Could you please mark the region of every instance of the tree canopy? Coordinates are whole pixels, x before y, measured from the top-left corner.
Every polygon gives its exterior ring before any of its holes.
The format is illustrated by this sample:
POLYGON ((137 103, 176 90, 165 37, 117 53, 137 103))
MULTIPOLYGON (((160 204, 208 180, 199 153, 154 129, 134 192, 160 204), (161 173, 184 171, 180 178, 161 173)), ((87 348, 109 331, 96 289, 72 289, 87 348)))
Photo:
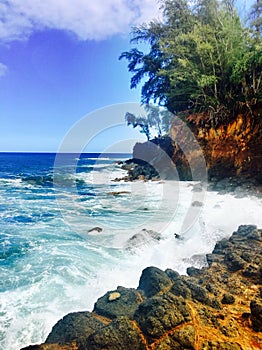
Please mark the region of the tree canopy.
POLYGON ((261 86, 262 82, 262 42, 261 38, 262 26, 261 18, 262 6, 262 0, 257 0, 251 9, 249 21, 244 25, 234 5, 234 0, 195 0, 194 2, 185 0, 162 0, 163 21, 154 20, 147 24, 134 28, 132 43, 146 42, 149 46, 147 53, 135 48, 121 54, 120 59, 124 58, 128 59, 128 69, 133 74, 131 80, 131 88, 135 88, 142 81, 141 102, 147 104, 153 101, 167 108, 173 113, 191 109, 198 112, 209 108, 215 111, 225 110, 233 113, 241 107, 245 106, 251 110, 262 98, 261 86))
POLYGON ((163 133, 168 133, 170 127, 172 116, 170 112, 165 109, 159 107, 159 106, 151 104, 144 105, 145 111, 145 115, 140 115, 136 116, 128 111, 125 115, 125 119, 128 126, 132 124, 133 128, 139 127, 141 133, 145 134, 148 140, 150 139, 151 135, 152 129, 155 129, 156 133, 157 133, 158 137, 161 137, 163 133))

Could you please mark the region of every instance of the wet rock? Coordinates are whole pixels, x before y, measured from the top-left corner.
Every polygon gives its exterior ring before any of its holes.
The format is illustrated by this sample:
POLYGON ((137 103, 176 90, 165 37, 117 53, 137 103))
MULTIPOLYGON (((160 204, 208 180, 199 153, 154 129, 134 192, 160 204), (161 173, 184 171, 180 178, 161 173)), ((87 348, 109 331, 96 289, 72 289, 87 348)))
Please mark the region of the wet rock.
POLYGON ((95 232, 99 233, 103 231, 104 230, 100 227, 95 227, 93 228, 88 230, 88 233, 95 232))
POLYGON ((171 288, 173 284, 172 280, 168 277, 166 273, 160 269, 155 267, 146 267, 148 268, 144 269, 140 278, 139 283, 138 290, 142 290, 144 293, 146 297, 150 297, 164 290, 166 291, 171 288))
POLYGON ((188 267, 186 271, 189 276, 195 277, 199 277, 201 274, 201 270, 197 268, 193 267, 188 267))
POLYGON ((121 316, 126 316, 130 318, 133 318, 134 313, 138 306, 142 302, 142 298, 138 291, 130 288, 118 287, 116 291, 111 291, 106 293, 105 295, 98 299, 94 306, 94 312, 105 317, 111 318, 115 318, 121 316))
POLYGON ((86 345, 79 346, 79 350, 129 350, 145 350, 146 348, 145 344, 143 340, 135 326, 134 322, 130 321, 127 317, 120 317, 115 319, 111 324, 99 330, 87 338, 86 345))
POLYGON ((232 247, 232 243, 231 243, 225 238, 221 240, 222 241, 217 242, 212 253, 213 254, 215 254, 224 255, 226 250, 230 249, 232 247))
POLYGON ((132 192, 128 191, 111 191, 113 192, 109 192, 108 195, 117 196, 115 197, 126 194, 130 194, 132 192))
POLYGON ((230 270, 235 272, 236 271, 243 269, 245 267, 246 263, 237 253, 230 251, 229 252, 225 254, 224 260, 230 270))
POLYGON ((171 293, 167 293, 160 296, 155 296, 145 301, 140 304, 138 309, 135 314, 134 318, 150 343, 156 339, 163 336, 164 333, 184 322, 188 322, 191 319, 189 310, 185 302, 182 297, 176 297, 171 293))
POLYGON ((142 229, 142 230, 128 239, 125 245, 125 249, 130 250, 134 250, 132 249, 137 248, 144 245, 158 242, 161 238, 161 235, 157 232, 153 230, 142 229))
POLYGON ((262 330, 262 301, 257 299, 253 299, 250 304, 251 316, 252 325, 253 329, 257 332, 261 332, 262 330))
POLYGON ((191 205, 193 206, 191 207, 203 207, 203 203, 199 201, 195 201, 194 202, 193 201, 191 205))
POLYGON ((166 269, 165 272, 168 277, 175 282, 176 280, 180 278, 180 274, 177 272, 171 269, 166 269))
POLYGON ((233 295, 226 293, 225 293, 222 298, 221 302, 223 303, 221 304, 233 304, 235 301, 235 297, 233 295))
MULTIPOLYGON (((257 229, 257 226, 255 225, 240 225, 238 228, 236 235, 237 234, 239 236, 247 236, 252 233, 257 229)), ((233 233, 234 236, 236 234, 234 233, 233 233)))
POLYGON ((62 319, 56 323, 51 332, 46 339, 46 343, 50 344, 54 343, 58 343, 63 345, 69 343, 76 342, 77 345, 84 343, 87 337, 95 331, 99 329, 104 326, 104 324, 92 316, 91 312, 74 312, 76 313, 71 313, 67 315, 62 319))

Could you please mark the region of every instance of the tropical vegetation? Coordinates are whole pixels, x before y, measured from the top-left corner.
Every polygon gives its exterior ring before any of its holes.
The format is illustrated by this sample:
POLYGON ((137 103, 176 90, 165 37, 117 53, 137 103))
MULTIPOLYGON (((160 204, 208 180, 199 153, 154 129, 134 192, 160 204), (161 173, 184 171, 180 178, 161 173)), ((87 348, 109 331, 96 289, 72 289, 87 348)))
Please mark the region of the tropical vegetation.
POLYGON ((167 108, 172 114, 187 110, 200 113, 206 110, 224 123, 224 118, 233 118, 243 109, 251 113, 262 100, 262 42, 261 38, 262 28, 262 0, 257 0, 251 8, 247 21, 241 18, 234 4, 234 0, 162 0, 163 19, 159 20, 154 20, 147 24, 134 28, 132 32, 132 41, 136 46, 129 51, 123 52, 119 59, 128 59, 128 69, 132 73, 131 88, 135 88, 142 82, 141 99, 142 104, 156 103, 167 108), (140 43, 146 44, 143 50, 139 49, 140 43))

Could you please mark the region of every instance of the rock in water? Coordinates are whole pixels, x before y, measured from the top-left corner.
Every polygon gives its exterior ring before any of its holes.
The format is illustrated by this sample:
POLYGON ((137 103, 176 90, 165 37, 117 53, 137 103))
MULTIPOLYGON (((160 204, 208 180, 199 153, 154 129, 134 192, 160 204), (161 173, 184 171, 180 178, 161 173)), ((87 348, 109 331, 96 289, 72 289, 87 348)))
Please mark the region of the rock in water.
POLYGON ((99 227, 95 227, 93 228, 88 230, 88 233, 95 232, 99 233, 103 231, 103 229, 99 227))
POLYGON ((126 244, 125 245, 125 249, 130 250, 132 250, 139 247, 144 245, 158 242, 161 238, 161 235, 157 232, 153 230, 142 229, 141 231, 137 233, 127 240, 126 244))

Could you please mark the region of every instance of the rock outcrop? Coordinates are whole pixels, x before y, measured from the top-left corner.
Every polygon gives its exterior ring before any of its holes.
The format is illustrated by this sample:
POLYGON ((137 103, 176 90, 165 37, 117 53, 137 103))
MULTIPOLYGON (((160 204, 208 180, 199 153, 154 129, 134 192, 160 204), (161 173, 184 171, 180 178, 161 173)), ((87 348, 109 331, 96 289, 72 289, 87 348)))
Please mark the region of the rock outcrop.
POLYGON ((154 139, 149 142, 138 143, 134 146, 132 159, 122 167, 128 171, 127 179, 130 180, 159 178, 164 179, 195 180, 210 180, 214 183, 226 178, 233 178, 235 183, 248 181, 254 184, 262 184, 262 135, 261 120, 262 108, 258 107, 251 116, 249 111, 238 114, 235 119, 230 119, 230 116, 225 117, 223 122, 217 123, 212 119, 212 115, 208 112, 197 114, 186 112, 181 116, 182 120, 176 117, 174 118, 170 129, 169 136, 154 139))
POLYGON ((208 266, 199 269, 192 267, 187 270, 188 276, 182 276, 172 269, 163 271, 155 267, 149 267, 143 270, 137 289, 119 287, 115 290, 107 293, 97 301, 92 312, 78 312, 67 315, 54 326, 45 343, 24 348, 24 350, 56 350, 60 349, 99 350, 188 350, 192 349, 205 350, 257 350, 262 348, 262 235, 262 231, 251 225, 243 225, 228 239, 223 239, 217 243, 212 253, 207 255, 208 266))

